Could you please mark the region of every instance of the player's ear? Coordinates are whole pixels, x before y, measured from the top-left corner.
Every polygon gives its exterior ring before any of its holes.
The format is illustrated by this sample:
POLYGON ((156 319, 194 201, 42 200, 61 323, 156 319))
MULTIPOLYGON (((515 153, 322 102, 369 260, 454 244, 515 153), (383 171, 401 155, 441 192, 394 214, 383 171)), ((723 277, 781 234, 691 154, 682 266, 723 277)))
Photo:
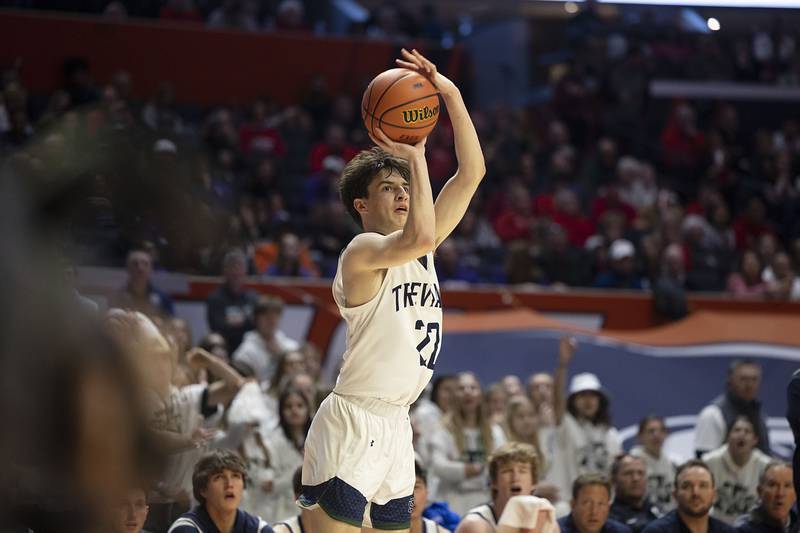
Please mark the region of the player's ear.
POLYGON ((357 198, 353 200, 353 203, 354 207, 358 213, 362 214, 367 212, 367 206, 365 200, 362 198, 357 198))

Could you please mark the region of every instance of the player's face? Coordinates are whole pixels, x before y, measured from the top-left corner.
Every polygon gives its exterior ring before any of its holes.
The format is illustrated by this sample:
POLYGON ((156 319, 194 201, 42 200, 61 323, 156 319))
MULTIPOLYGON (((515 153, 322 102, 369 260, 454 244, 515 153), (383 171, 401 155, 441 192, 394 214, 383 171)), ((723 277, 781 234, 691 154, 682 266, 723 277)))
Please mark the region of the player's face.
POLYGON ((515 434, 522 438, 531 438, 536 433, 537 427, 537 423, 536 414, 531 404, 526 403, 515 409, 509 421, 511 428, 515 434))
POLYGON ((578 531, 581 533, 597 533, 601 531, 607 520, 610 510, 610 496, 608 490, 603 485, 589 485, 582 488, 578 494, 576 499, 572 501, 572 515, 578 531))
POLYGON ((306 403, 302 397, 298 394, 289 394, 284 401, 282 409, 283 416, 289 426, 296 427, 303 427, 308 420, 309 414, 306 403))
POLYGON ((751 423, 745 420, 740 419, 735 422, 730 431, 728 437, 727 442, 730 452, 738 456, 748 456, 757 444, 757 439, 751 423))
POLYGON ((663 423, 659 420, 650 420, 645 426, 642 431, 638 436, 640 442, 645 449, 652 454, 660 455, 662 447, 667 435, 666 429, 663 423))
POLYGON ((697 517, 702 517, 707 515, 713 505, 716 494, 712 481, 711 475, 705 468, 694 466, 684 470, 677 480, 677 485, 675 489, 674 494, 679 510, 688 516, 697 517))
POLYGON ((395 231, 403 228, 407 219, 409 208, 409 185, 398 172, 393 171, 387 176, 379 176, 370 183, 368 190, 367 204, 369 216, 375 221, 375 225, 380 229, 387 232, 395 231))
POLYGON ((646 468, 644 462, 640 459, 632 457, 626 457, 621 463, 615 481, 616 486, 615 489, 617 496, 626 500, 634 500, 638 501, 644 498, 647 486, 646 468))
POLYGON ((522 495, 528 495, 532 494, 536 486, 530 464, 523 462, 507 462, 499 465, 496 478, 491 484, 493 491, 496 491, 498 501, 506 501, 513 496, 522 495))
POLYGON ((114 533, 139 533, 142 529, 146 520, 148 512, 148 507, 145 492, 140 489, 129 491, 129 492, 119 504, 114 526, 114 533))
POLYGON ((206 500, 206 506, 221 512, 233 512, 239 507, 244 487, 244 479, 241 473, 225 469, 211 476, 209 480, 203 495, 206 500))
POLYGON ((788 466, 772 467, 767 473, 763 482, 759 487, 758 490, 762 505, 767 514, 779 523, 784 523, 788 517, 791 509, 796 499, 796 495, 793 483, 792 474, 792 469, 788 466))
POLYGON ((427 487, 425 483, 421 478, 417 477, 415 482, 413 494, 413 500, 414 504, 412 514, 412 520, 416 520, 420 518, 427 504, 427 499, 428 495, 427 491, 427 487))

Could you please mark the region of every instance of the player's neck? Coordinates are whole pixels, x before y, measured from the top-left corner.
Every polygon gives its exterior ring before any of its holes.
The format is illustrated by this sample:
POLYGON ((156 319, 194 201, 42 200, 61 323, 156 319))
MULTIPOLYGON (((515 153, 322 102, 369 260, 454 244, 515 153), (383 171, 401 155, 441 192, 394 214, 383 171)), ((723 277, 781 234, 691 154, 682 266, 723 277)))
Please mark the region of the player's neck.
POLYGON ((221 533, 229 533, 233 531, 236 518, 236 510, 230 511, 217 509, 210 506, 207 509, 208 514, 221 533))
POLYGON ((424 526, 422 516, 415 518, 411 518, 410 529, 410 533, 424 533, 424 526))

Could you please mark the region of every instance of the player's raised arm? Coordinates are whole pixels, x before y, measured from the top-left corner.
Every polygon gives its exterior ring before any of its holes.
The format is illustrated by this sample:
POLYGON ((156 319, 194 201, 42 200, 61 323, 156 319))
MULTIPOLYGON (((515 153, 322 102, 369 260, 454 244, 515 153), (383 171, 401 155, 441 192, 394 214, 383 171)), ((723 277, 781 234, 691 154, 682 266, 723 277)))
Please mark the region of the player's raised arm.
POLYGON ((376 130, 377 137, 371 137, 380 149, 408 162, 408 178, 393 170, 377 169, 378 174, 369 185, 366 198, 356 198, 353 203, 356 210, 360 213, 366 232, 354 238, 345 251, 342 260, 345 273, 351 274, 388 268, 409 262, 432 251, 435 246, 435 215, 431 187, 425 157, 425 139, 412 146, 392 141, 381 130, 376 130))
POLYGON ((458 165, 456 173, 444 186, 435 203, 436 223, 436 242, 437 246, 452 232, 461 220, 486 171, 483 154, 477 134, 458 88, 453 82, 437 71, 436 66, 415 50, 409 52, 403 49, 404 60, 397 60, 398 66, 414 70, 430 79, 443 97, 453 127, 455 148, 458 165))

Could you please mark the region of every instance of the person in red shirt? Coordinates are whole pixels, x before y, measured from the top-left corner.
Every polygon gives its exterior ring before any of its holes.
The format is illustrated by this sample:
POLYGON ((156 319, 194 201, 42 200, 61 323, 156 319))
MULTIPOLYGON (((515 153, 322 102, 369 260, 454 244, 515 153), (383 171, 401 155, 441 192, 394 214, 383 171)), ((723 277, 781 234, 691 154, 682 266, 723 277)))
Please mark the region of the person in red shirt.
POLYGON ((330 155, 336 155, 342 158, 346 164, 358 153, 358 149, 347 142, 346 131, 340 124, 332 123, 326 129, 324 140, 319 142, 312 147, 309 162, 309 170, 312 172, 319 172, 322 168, 323 160, 330 155))
POLYGON ((493 222, 494 229, 498 237, 504 242, 526 239, 530 236, 531 227, 536 219, 533 210, 533 205, 530 194, 526 188, 519 182, 515 182, 508 187, 506 196, 507 204, 493 222))
POLYGON ((554 197, 554 211, 552 217, 554 222, 563 228, 571 245, 578 247, 583 247, 586 239, 595 233, 595 227, 589 218, 581 214, 580 209, 580 205, 576 194, 570 189, 564 188, 557 191, 554 197))

